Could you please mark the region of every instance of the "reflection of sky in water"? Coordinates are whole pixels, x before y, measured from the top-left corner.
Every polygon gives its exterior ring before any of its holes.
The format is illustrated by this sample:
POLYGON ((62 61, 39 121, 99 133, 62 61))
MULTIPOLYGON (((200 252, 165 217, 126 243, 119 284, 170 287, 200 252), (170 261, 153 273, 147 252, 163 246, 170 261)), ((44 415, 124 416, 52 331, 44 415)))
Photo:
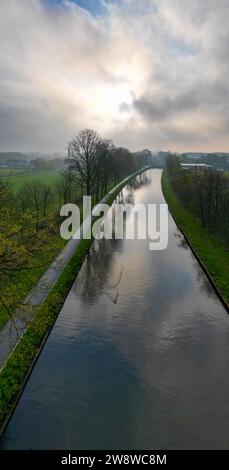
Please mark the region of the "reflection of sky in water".
MULTIPOLYGON (((29 447, 50 448, 201 448, 228 447, 227 436, 229 432, 229 411, 227 405, 229 389, 228 369, 229 343, 229 327, 226 312, 214 294, 208 281, 176 229, 173 219, 169 217, 169 247, 163 252, 148 251, 148 241, 107 240, 95 243, 74 284, 24 392, 5 436, 5 446, 11 448, 29 447)), ((142 186, 132 192, 135 202, 163 202, 160 186, 160 171, 153 170, 151 185, 142 186)))

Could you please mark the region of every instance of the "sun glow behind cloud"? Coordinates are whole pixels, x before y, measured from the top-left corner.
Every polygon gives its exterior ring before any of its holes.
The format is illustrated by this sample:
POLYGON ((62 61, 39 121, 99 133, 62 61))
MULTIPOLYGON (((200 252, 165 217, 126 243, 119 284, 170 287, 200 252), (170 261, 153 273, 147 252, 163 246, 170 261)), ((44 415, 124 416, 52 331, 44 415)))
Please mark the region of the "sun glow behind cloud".
POLYGON ((228 76, 229 68, 228 44, 229 36, 228 24, 229 10, 228 0, 173 0, 150 0, 142 3, 136 0, 102 1, 96 10, 90 1, 81 1, 80 7, 72 0, 9 0, 0 4, 1 49, 0 54, 0 138, 1 150, 62 150, 70 138, 82 127, 93 127, 108 138, 113 138, 118 145, 126 145, 133 149, 143 147, 185 150, 227 151, 229 146, 228 130, 229 120, 228 102, 229 94, 228 76))

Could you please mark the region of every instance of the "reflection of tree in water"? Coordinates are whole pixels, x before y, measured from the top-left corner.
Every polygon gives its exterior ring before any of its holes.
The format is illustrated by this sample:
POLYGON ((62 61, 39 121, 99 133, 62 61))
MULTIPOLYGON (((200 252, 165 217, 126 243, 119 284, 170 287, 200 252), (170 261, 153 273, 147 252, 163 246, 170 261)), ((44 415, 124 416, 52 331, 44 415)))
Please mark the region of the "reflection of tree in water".
POLYGON ((151 184, 152 179, 149 176, 148 177, 146 172, 144 172, 139 175, 131 180, 129 184, 130 187, 136 190, 137 189, 144 185, 148 185, 151 184))
POLYGON ((128 194, 127 194, 123 197, 122 201, 118 202, 123 204, 125 205, 126 204, 130 204, 134 205, 134 193, 132 189, 130 187, 128 194))
POLYGON ((188 244, 187 243, 187 242, 182 234, 178 228, 177 228, 175 232, 174 231, 174 236, 177 240, 177 246, 186 250, 190 249, 189 248, 188 244))
POLYGON ((102 295, 105 294, 113 303, 117 302, 119 293, 118 288, 122 278, 123 268, 119 269, 118 273, 114 273, 115 260, 114 259, 115 255, 121 251, 123 240, 106 240, 102 239, 102 240, 94 242, 91 248, 82 272, 82 276, 80 286, 80 296, 82 301, 86 303, 91 303, 96 300, 102 295))
POLYGON ((135 201, 134 194, 135 190, 143 186, 143 185, 147 185, 151 184, 152 179, 147 176, 146 172, 143 173, 133 178, 120 192, 117 196, 114 202, 118 204, 126 204, 131 203, 129 204, 134 204, 134 199, 135 201))
POLYGON ((112 285, 108 286, 107 285, 107 290, 103 290, 103 293, 107 295, 110 300, 114 303, 118 303, 117 302, 119 296, 119 292, 118 287, 121 281, 122 276, 123 272, 123 267, 120 272, 120 274, 117 280, 112 285))
MULTIPOLYGON (((82 273, 83 277, 81 280, 80 291, 81 299, 85 302, 93 302, 100 296, 105 294, 113 303, 117 302, 119 294, 119 287, 123 272, 123 267, 117 273, 113 274, 114 264, 114 255, 122 250, 123 240, 114 239, 114 236, 112 240, 105 240, 95 241, 92 246, 82 273)), ((147 185, 151 183, 151 179, 147 177, 146 172, 134 178, 127 186, 125 186, 119 193, 114 202, 117 204, 134 204, 134 191, 144 185, 147 185)), ((125 234, 126 217, 124 213, 124 238, 125 234)))
MULTIPOLYGON (((120 284, 123 272, 123 267, 116 273, 113 272, 114 268, 114 256, 122 251, 123 244, 123 240, 114 238, 114 221, 113 219, 113 238, 110 240, 106 240, 94 241, 92 246, 82 273, 80 288, 80 294, 82 301, 91 303, 101 296, 105 294, 113 303, 117 302, 119 294, 119 284, 120 284)), ((114 202, 117 204, 126 204, 130 203, 134 204, 134 186, 127 185, 117 196, 114 202)), ((123 220, 124 226, 123 230, 125 239, 126 219, 125 212, 123 220)), ((146 176, 141 180, 146 182, 146 176)), ((114 205, 112 209, 114 217, 114 205)))
POLYGON ((134 204, 134 189, 129 186, 127 186, 119 193, 114 202, 116 204, 134 204))
POLYGON ((196 259, 192 253, 192 255, 193 263, 195 268, 196 276, 198 282, 200 286, 200 290, 206 292, 210 298, 214 299, 216 295, 214 290, 212 286, 205 273, 199 264, 199 263, 196 259))

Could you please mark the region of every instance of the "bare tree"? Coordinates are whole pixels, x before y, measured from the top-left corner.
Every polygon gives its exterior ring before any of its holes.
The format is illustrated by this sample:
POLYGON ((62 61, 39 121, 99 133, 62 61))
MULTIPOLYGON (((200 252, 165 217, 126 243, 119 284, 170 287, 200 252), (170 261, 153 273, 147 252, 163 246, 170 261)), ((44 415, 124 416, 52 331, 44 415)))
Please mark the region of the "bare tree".
POLYGON ((79 132, 78 136, 75 136, 70 143, 68 149, 68 156, 71 167, 76 169, 78 171, 81 181, 85 187, 86 194, 90 195, 95 185, 98 174, 102 167, 102 163, 104 162, 104 157, 107 152, 108 145, 108 141, 103 141, 95 131, 91 129, 86 129, 79 132))
POLYGON ((43 185, 42 192, 42 196, 43 213, 43 217, 47 217, 46 216, 47 207, 51 199, 52 194, 51 189, 49 186, 45 185, 43 185))
POLYGON ((107 192, 107 187, 110 176, 111 178, 110 167, 111 154, 112 142, 109 140, 101 140, 101 142, 98 148, 98 153, 96 157, 97 159, 96 170, 95 174, 94 183, 96 193, 96 197, 97 201, 99 197, 99 191, 101 192, 101 196, 107 192))
POLYGON ((42 185, 40 181, 36 181, 36 180, 29 184, 29 188, 32 204, 34 205, 36 217, 39 221, 41 203, 42 199, 42 185))
POLYGON ((171 156, 167 158, 166 166, 169 176, 170 182, 175 192, 184 205, 195 214, 196 214, 203 227, 216 234, 223 240, 228 240, 229 233, 228 229, 229 225, 229 178, 222 172, 212 167, 206 168, 195 168, 191 170, 182 170, 179 160, 176 156, 171 156))
POLYGON ((31 200, 30 187, 28 183, 25 183, 19 190, 17 193, 17 202, 21 210, 23 215, 24 215, 26 211, 29 207, 31 204, 31 200))
POLYGON ((71 168, 69 168, 61 174, 61 178, 56 187, 57 189, 57 194, 58 192, 60 207, 62 203, 62 201, 65 205, 67 202, 71 202, 72 194, 73 184, 76 180, 75 176, 71 168))

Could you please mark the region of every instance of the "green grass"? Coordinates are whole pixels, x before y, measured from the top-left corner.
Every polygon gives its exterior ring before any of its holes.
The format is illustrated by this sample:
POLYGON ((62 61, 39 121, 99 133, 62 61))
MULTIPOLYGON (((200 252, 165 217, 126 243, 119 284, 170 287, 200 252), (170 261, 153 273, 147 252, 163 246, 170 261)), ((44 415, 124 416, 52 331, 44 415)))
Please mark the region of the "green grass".
MULTIPOLYGON (((11 412, 21 391, 30 370, 41 348, 43 342, 46 336, 51 329, 70 290, 76 276, 80 268, 91 245, 93 240, 82 240, 56 283, 50 292, 43 305, 39 307, 34 317, 27 328, 25 332, 8 358, 0 372, 0 426, 3 426, 5 419, 11 412)), ((107 204, 111 205, 116 196, 124 185, 128 183, 126 179, 119 184, 114 193, 109 198, 107 204)), ((129 177, 130 179, 139 173, 139 171, 129 177)))
MULTIPOLYGON (((18 287, 18 294, 17 301, 22 302, 36 283, 37 283, 46 270, 54 260, 66 243, 66 241, 62 239, 58 233, 47 237, 47 243, 45 243, 41 250, 37 251, 33 257, 30 263, 26 265, 26 269, 20 270, 14 273, 14 281, 18 287)), ((0 330, 9 319, 9 315, 3 307, 0 307, 0 330)), ((5 283, 1 288, 5 289, 10 286, 11 280, 9 283, 5 283)), ((1 289, 0 292, 1 295, 1 289)))
POLYGON ((16 347, 12 352, 0 373, 0 426, 6 417, 11 410, 20 391, 27 374, 40 348, 44 338, 52 326, 60 310, 71 287, 77 273, 81 266, 86 254, 90 247, 92 240, 82 240, 79 246, 61 275, 54 287, 51 291, 43 305, 38 309, 36 314, 16 347))
POLYGON ((163 171, 162 178, 162 187, 165 199, 176 221, 184 233, 194 251, 202 262, 215 285, 227 304, 229 304, 229 253, 224 246, 220 244, 216 237, 203 228, 200 223, 192 213, 183 206, 174 193, 171 186, 167 175, 165 171, 163 171))
MULTIPOLYGON (((47 239, 45 245, 34 255, 31 263, 27 265, 25 270, 22 269, 14 274, 14 282, 16 282, 18 286, 18 301, 23 301, 32 288, 40 278, 55 258, 66 243, 60 236, 59 232, 55 235, 47 235, 47 239)), ((46 183, 47 185, 51 186, 56 182, 59 177, 60 173, 56 171, 48 170, 36 173, 35 171, 32 175, 19 176, 21 178, 12 178, 14 189, 15 191, 19 189, 19 186, 36 179, 46 183)), ((0 311, 0 330, 9 319, 9 314, 1 304, 0 311)), ((56 210, 58 210, 58 205, 57 198, 54 193, 53 199, 49 205, 47 212, 51 214, 56 210)), ((10 282, 0 287, 0 296, 1 294, 1 288, 5 291, 7 287, 10 287, 10 282)), ((112 189, 112 184, 109 184, 108 190, 112 189)))
POLYGON ((23 174, 18 175, 18 177, 11 177, 7 178, 7 180, 10 185, 10 186, 14 192, 16 192, 26 183, 30 183, 34 181, 39 181, 50 186, 52 186, 56 184, 60 178, 60 172, 56 170, 42 170, 40 171, 34 171, 33 173, 23 174))
MULTIPOLYGON (((30 265, 26 266, 26 270, 21 270, 14 274, 14 281, 18 284, 20 293, 18 300, 23 301, 23 300, 32 288, 34 284, 38 281, 47 268, 55 258, 59 252, 63 247, 65 243, 59 234, 51 234, 47 236, 47 241, 40 251, 35 254, 30 265)), ((57 182, 60 177, 60 171, 50 170, 35 171, 25 174, 25 170, 21 169, 0 169, 0 178, 6 173, 4 181, 8 181, 14 193, 16 193, 25 183, 29 183, 35 180, 44 182, 51 187, 57 182), (9 172, 13 173, 9 177, 9 172)), ((56 210, 58 210, 58 206, 57 197, 54 192, 53 198, 47 210, 48 214, 52 214, 56 210)), ((0 330, 9 318, 9 315, 3 307, 0 307, 0 330)), ((8 286, 5 285, 0 287, 4 289, 8 286)))
MULTIPOLYGON (((55 235, 51 235, 47 237, 47 242, 45 247, 34 255, 33 261, 31 266, 26 266, 27 270, 16 272, 14 277, 20 288, 20 300, 23 300, 51 263, 59 252, 63 247, 65 243, 60 237, 59 234, 55 235), (27 269, 31 267, 31 271, 27 269)), ((0 178, 4 178, 4 181, 8 182, 14 194, 26 183, 30 183, 33 181, 40 181, 51 187, 57 183, 60 177, 60 172, 55 170, 48 170, 34 171, 14 168, 10 169, 6 169, 0 169, 0 178)), ((9 318, 8 314, 3 307, 0 310, 0 327, 1 329, 9 318)), ((53 199, 49 205, 48 209, 48 213, 52 213, 53 211, 58 209, 57 197, 54 192, 53 199)))
POLYGON ((7 178, 16 177, 16 176, 29 174, 30 171, 30 174, 32 170, 29 171, 28 169, 16 168, 0 168, 0 178, 7 178))
MULTIPOLYGON (((47 239, 46 242, 39 251, 34 255, 32 260, 26 267, 26 269, 15 272, 13 278, 18 287, 18 296, 17 301, 22 302, 33 287, 38 281, 66 243, 60 236, 58 231, 58 233, 54 235, 47 235, 47 239)), ((5 309, 2 305, 0 308, 0 330, 10 317, 5 309)), ((54 199, 48 209, 51 214, 54 210, 58 209, 57 201, 54 199)), ((114 197, 119 193, 120 189, 119 184, 116 193, 111 196, 107 202, 109 204, 113 201, 114 197)), ((1 294, 1 287, 4 291, 10 286, 11 280, 10 282, 0 287, 0 296, 1 294)), ((112 185, 111 182, 108 186, 108 191, 112 190, 112 185)), ((81 208, 81 222, 83 218, 82 207, 81 208)), ((45 170, 45 175, 50 178, 50 174, 47 176, 45 170)), ((30 176, 24 177, 28 180, 30 176)), ((135 174, 139 174, 138 170, 135 174)), ((50 185, 50 179, 49 180, 50 185)))
POLYGON ((9 319, 9 315, 6 311, 6 310, 2 308, 2 310, 0 307, 0 329, 2 328, 9 319))

